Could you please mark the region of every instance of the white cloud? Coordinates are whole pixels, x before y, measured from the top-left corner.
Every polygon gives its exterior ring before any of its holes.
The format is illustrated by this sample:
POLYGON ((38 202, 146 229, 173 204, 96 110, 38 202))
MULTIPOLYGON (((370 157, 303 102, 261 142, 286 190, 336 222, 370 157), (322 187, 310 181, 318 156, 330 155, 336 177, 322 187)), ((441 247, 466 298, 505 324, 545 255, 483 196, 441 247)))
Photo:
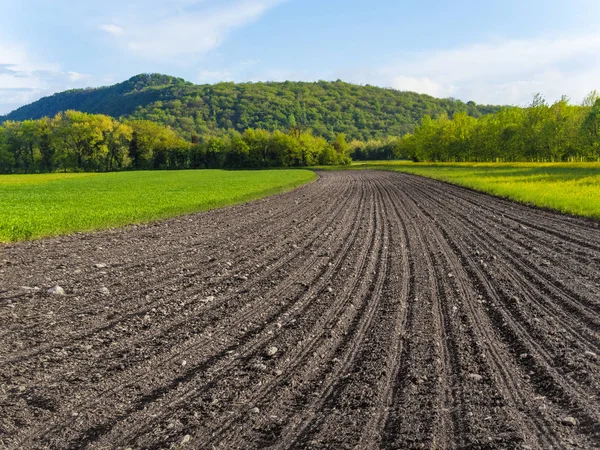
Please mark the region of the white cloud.
POLYGON ((154 14, 123 18, 114 22, 128 24, 126 30, 118 25, 101 25, 100 28, 116 37, 120 46, 137 55, 148 59, 161 61, 188 55, 201 55, 217 48, 234 30, 257 20, 269 10, 286 0, 236 0, 220 6, 204 5, 202 0, 179 1, 177 6, 159 18, 154 14))
POLYGON ((118 36, 125 34, 125 29, 117 25, 113 24, 104 24, 97 27, 101 30, 113 35, 118 36))
POLYGON ((446 86, 434 81, 430 78, 425 76, 421 77, 415 77, 400 75, 401 76, 396 76, 391 79, 391 86, 396 89, 404 91, 410 91, 428 94, 435 97, 440 97, 448 94, 448 90, 453 92, 454 88, 450 86, 446 86))
POLYGON ((525 105, 530 101, 534 93, 540 92, 552 101, 566 95, 578 101, 592 90, 600 87, 600 62, 597 57, 600 52, 600 33, 577 36, 520 40, 499 40, 486 43, 469 45, 451 49, 424 52, 405 56, 402 63, 392 64, 378 69, 357 71, 348 77, 354 82, 374 84, 423 93, 439 97, 450 96, 481 103, 525 105))
POLYGON ((23 46, 0 38, 0 114, 5 114, 20 106, 31 102, 57 91, 75 87, 80 87, 90 78, 88 75, 76 72, 66 72, 61 70, 59 65, 46 62, 33 55, 23 46))
POLYGON ((201 70, 197 81, 202 84, 207 83, 211 84, 220 82, 225 81, 231 81, 233 78, 232 74, 227 70, 218 70, 214 71, 208 70, 201 70))
POLYGON ((69 81, 79 82, 84 80, 88 80, 92 77, 88 74, 85 74, 77 72, 70 71, 65 73, 67 74, 69 81))

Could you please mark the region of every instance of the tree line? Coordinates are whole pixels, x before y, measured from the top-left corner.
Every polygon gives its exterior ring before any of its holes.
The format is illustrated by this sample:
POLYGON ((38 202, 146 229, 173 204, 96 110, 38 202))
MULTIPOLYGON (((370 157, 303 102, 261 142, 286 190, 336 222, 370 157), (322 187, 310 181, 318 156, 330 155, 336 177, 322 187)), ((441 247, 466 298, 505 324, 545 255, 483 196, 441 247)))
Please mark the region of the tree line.
POLYGON ((600 100, 594 91, 579 105, 571 105, 566 97, 550 105, 538 94, 526 108, 506 107, 495 113, 476 118, 463 111, 435 118, 425 115, 412 133, 347 143, 345 133, 337 133, 331 141, 317 135, 310 129, 291 124, 283 131, 248 128, 242 132, 229 129, 216 134, 190 134, 187 140, 171 128, 149 120, 137 119, 116 119, 109 116, 70 110, 36 120, 6 121, 0 125, 0 173, 26 173, 64 171, 100 171, 156 169, 292 167, 347 164, 354 160, 411 159, 415 161, 464 162, 504 161, 508 162, 527 161, 547 162, 556 161, 600 161, 600 100))
POLYGON ((413 132, 402 136, 364 142, 354 141, 350 143, 350 154, 355 160, 410 159, 417 161, 464 162, 515 162, 520 161, 543 162, 576 161, 600 161, 600 100, 595 90, 579 105, 571 105, 566 97, 550 105, 540 95, 536 95, 530 105, 524 108, 516 107, 507 107, 496 113, 477 118, 472 117, 461 111, 452 116, 444 115, 434 119, 426 115, 413 132))
POLYGON ((170 169, 223 168, 296 167, 311 165, 338 165, 350 163, 349 148, 344 135, 339 133, 332 142, 314 135, 312 131, 293 128, 286 132, 248 129, 241 133, 233 130, 218 136, 199 136, 194 134, 185 140, 170 128, 147 120, 118 120, 106 115, 69 110, 50 118, 46 117, 36 120, 6 121, 0 125, 0 173, 28 173, 62 171, 96 171, 170 169))

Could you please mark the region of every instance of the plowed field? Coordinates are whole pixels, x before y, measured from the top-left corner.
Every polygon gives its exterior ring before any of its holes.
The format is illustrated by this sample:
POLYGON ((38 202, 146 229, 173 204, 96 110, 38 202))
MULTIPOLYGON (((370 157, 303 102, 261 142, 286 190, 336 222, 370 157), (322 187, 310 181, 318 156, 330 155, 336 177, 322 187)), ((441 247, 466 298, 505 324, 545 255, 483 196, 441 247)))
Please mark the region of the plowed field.
POLYGON ((421 177, 387 172, 350 171, 322 173, 319 180, 292 192, 251 203, 135 227, 37 241, 0 247, 0 448, 429 448, 599 448, 600 442, 600 223, 539 210, 421 177), (60 285, 66 295, 50 295, 47 289, 60 285))

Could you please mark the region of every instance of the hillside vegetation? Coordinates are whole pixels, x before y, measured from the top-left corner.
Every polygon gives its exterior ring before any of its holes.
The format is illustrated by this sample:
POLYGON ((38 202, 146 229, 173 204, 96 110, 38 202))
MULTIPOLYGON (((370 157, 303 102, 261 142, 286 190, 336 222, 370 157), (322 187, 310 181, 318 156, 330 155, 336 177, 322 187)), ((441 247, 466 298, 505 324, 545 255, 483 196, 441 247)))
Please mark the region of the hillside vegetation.
POLYGON ((459 162, 525 162, 600 161, 600 101, 595 91, 575 106, 566 97, 549 105, 539 93, 527 107, 483 107, 450 99, 442 100, 423 95, 341 82, 304 83, 300 82, 241 84, 227 83, 199 86, 165 75, 140 75, 120 84, 104 88, 68 91, 44 99, 11 113, 6 121, 0 121, 0 172, 9 173, 68 171, 107 171, 133 169, 165 169, 291 167, 347 164, 352 160, 410 159, 416 161, 459 162))
POLYGON ((341 82, 313 82, 221 83, 210 85, 195 85, 180 78, 157 74, 140 74, 122 83, 107 87, 72 90, 55 94, 18 109, 0 119, 18 121, 51 117, 62 111, 72 110, 105 115, 149 120, 169 126, 181 136, 189 139, 191 135, 221 134, 228 130, 244 131, 249 128, 259 128, 271 131, 288 129, 295 126, 312 129, 315 134, 332 141, 338 133, 345 133, 349 139, 369 140, 412 132, 423 116, 438 117, 463 112, 474 118, 498 111, 499 106, 484 106, 452 99, 438 99, 425 95, 370 86, 362 86, 341 82))

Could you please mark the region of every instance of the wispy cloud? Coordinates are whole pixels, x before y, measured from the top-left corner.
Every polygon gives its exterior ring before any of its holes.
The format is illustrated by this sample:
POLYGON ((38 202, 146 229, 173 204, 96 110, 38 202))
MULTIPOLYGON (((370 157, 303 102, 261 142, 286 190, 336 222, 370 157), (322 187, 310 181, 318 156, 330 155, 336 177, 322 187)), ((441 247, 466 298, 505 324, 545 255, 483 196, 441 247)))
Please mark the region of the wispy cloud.
POLYGON ((451 96, 467 100, 472 99, 482 103, 511 104, 525 105, 535 93, 539 92, 551 99, 558 99, 562 95, 567 95, 578 101, 595 88, 600 87, 600 62, 597 57, 600 52, 600 33, 576 36, 517 40, 501 40, 436 51, 422 52, 405 56, 402 63, 393 63, 375 70, 368 69, 349 73, 349 78, 355 82, 375 84, 424 93, 440 97, 451 96))
POLYGON ((46 62, 34 56, 23 46, 0 38, 0 114, 5 114, 17 107, 36 100, 59 90, 82 86, 90 80, 90 76, 82 73, 65 71, 61 70, 59 65, 46 62))
POLYGON ((136 17, 115 19, 113 24, 99 26, 100 29, 113 36, 119 45, 134 54, 148 59, 162 61, 187 55, 201 55, 218 48, 233 31, 257 20, 268 11, 287 0, 236 0, 215 6, 213 2, 188 0, 177 2, 177 6, 158 19, 154 14, 145 16, 141 14, 136 17), (126 22, 127 26, 121 25, 126 22))
POLYGON ((99 29, 115 36, 119 36, 125 34, 125 29, 117 25, 113 24, 103 24, 98 27, 99 29))
POLYGON ((198 77, 197 82, 202 84, 206 83, 210 84, 215 83, 226 81, 233 81, 233 76, 231 72, 227 70, 201 70, 198 77))

